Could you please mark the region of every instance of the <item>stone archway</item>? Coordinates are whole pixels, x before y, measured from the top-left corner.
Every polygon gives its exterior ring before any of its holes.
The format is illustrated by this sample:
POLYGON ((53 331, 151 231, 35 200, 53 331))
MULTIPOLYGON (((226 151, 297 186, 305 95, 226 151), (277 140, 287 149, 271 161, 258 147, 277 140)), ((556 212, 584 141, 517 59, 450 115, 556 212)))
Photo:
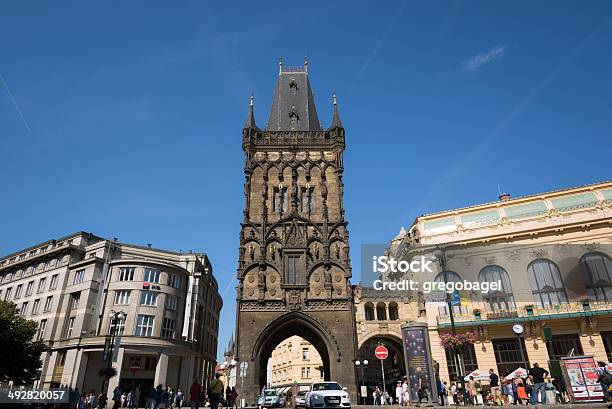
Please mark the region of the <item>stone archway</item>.
POLYGON ((359 369, 357 376, 359 385, 365 385, 368 389, 368 403, 372 403, 372 392, 377 385, 382 389, 382 370, 380 360, 376 359, 374 355, 374 350, 379 344, 383 344, 389 350, 389 355, 387 359, 383 360, 383 366, 385 374, 385 383, 389 394, 395 398, 395 382, 407 374, 405 366, 401 339, 396 336, 388 334, 376 334, 363 341, 360 345, 357 354, 357 358, 363 366, 363 360, 368 360, 368 365, 359 369))
MULTIPOLYGON (((248 362, 248 367, 240 395, 247 400, 248 405, 255 404, 259 392, 266 383, 267 373, 267 361, 275 347, 286 338, 297 335, 305 339, 315 347, 321 356, 323 363, 324 379, 336 381, 349 388, 349 392, 355 400, 357 391, 355 379, 354 356, 354 331, 349 320, 349 326, 344 326, 344 331, 340 330, 342 321, 338 318, 343 315, 339 313, 333 314, 326 310, 302 311, 293 311, 285 313, 261 312, 254 314, 241 314, 242 323, 239 327, 241 346, 239 354, 239 360, 248 362), (249 333, 244 333, 245 329, 249 329, 249 333)), ((351 318, 346 310, 346 318, 351 318)))
POLYGON ((251 356, 255 357, 254 364, 258 367, 252 369, 257 372, 258 385, 259 389, 266 384, 267 376, 266 369, 268 360, 271 355, 274 348, 284 340, 294 335, 298 335, 312 344, 321 357, 323 365, 324 380, 330 380, 330 355, 329 350, 330 340, 315 321, 302 314, 296 313, 291 313, 280 317, 268 325, 269 326, 260 333, 259 337, 254 346, 254 350, 251 356))

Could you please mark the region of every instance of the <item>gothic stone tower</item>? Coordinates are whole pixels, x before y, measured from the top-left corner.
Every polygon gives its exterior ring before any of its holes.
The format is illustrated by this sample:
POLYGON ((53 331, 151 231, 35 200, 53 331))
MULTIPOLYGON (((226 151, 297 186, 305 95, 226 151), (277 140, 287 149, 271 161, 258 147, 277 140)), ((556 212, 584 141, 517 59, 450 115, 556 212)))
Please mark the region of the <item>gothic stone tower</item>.
POLYGON ((259 129, 255 123, 252 96, 247 120, 244 128, 242 145, 245 156, 245 209, 240 238, 237 297, 237 352, 240 360, 249 364, 241 395, 251 405, 266 381, 266 364, 272 351, 284 338, 298 334, 313 344, 322 357, 325 379, 337 381, 348 388, 352 396, 356 397, 354 360, 356 347, 355 322, 350 281, 349 236, 343 210, 343 153, 345 146, 345 133, 339 115, 334 94, 334 111, 331 126, 322 130, 318 119, 308 74, 308 62, 303 67, 287 68, 281 64, 270 114, 265 130, 259 129))

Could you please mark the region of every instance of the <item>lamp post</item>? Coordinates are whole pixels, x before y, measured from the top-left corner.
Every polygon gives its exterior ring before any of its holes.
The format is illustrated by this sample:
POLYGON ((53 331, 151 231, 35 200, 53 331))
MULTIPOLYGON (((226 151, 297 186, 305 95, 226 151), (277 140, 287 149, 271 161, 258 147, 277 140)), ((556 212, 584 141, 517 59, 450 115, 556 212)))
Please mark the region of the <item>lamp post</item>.
MULTIPOLYGON (((460 354, 456 349, 453 349, 453 353, 458 376, 460 381, 464 405, 468 405, 469 403, 465 387, 465 381, 463 373, 462 362, 460 354)), ((437 245, 436 246, 439 256, 437 257, 442 271, 445 287, 446 288, 448 281, 448 272, 446 266, 447 262, 446 253, 446 249, 437 245)), ((454 313, 450 294, 446 291, 446 297, 447 307, 449 311, 449 315, 451 327, 451 334, 456 337, 456 330, 454 318, 454 313)))
POLYGON ((364 367, 368 365, 368 360, 364 358, 363 362, 356 360, 355 363, 360 372, 361 384, 361 389, 360 393, 364 406, 366 403, 367 393, 366 391, 366 396, 363 395, 363 391, 365 384, 365 380, 363 370, 364 372, 364 367))
POLYGON ((101 393, 106 393, 105 389, 108 385, 106 383, 107 379, 109 379, 108 374, 112 367, 112 361, 113 351, 116 333, 117 329, 117 325, 120 321, 124 320, 127 314, 122 311, 116 311, 112 310, 109 314, 111 321, 110 334, 106 336, 106 343, 104 351, 104 357, 107 365, 105 371, 102 382, 101 393))

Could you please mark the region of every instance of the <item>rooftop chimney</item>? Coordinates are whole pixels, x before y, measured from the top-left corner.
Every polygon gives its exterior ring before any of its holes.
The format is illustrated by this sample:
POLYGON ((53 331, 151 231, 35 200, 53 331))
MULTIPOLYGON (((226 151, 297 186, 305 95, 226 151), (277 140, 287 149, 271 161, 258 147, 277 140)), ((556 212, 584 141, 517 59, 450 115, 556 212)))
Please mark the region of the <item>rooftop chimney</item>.
POLYGON ((508 193, 503 193, 499 195, 499 200, 502 201, 507 201, 511 199, 511 195, 508 193))

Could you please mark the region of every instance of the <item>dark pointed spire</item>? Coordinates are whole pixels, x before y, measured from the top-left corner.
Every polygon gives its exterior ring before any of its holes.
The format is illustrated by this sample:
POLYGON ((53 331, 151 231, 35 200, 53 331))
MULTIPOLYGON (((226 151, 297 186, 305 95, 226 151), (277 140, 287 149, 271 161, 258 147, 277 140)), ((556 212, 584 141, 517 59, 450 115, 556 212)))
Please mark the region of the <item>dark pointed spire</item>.
POLYGON ((258 129, 255 122, 254 113, 254 107, 253 109, 254 103, 254 97, 252 93, 250 97, 249 111, 246 122, 244 128, 247 129, 251 128, 254 129, 258 129))
POLYGON ((310 84, 308 73, 308 61, 305 59, 305 65, 300 67, 291 67, 283 65, 282 60, 279 63, 279 76, 277 80, 270 113, 266 127, 266 131, 320 131, 321 127, 318 118, 315 106, 313 93, 310 84))
POLYGON ((336 94, 334 91, 333 96, 333 104, 334 108, 332 121, 330 126, 328 129, 340 128, 344 128, 343 127, 340 117, 337 105, 337 101, 336 94))

